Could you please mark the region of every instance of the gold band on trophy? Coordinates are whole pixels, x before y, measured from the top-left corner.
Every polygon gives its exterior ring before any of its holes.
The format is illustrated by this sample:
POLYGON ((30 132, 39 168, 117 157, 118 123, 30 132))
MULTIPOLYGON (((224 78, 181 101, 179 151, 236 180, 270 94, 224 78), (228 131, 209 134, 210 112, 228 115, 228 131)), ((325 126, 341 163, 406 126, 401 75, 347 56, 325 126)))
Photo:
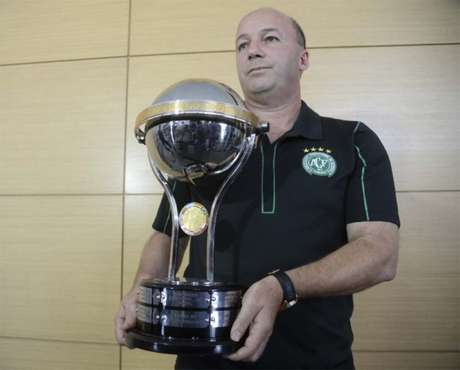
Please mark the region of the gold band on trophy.
POLYGON ((177 101, 158 104, 148 107, 138 114, 135 124, 136 129, 145 124, 152 119, 156 120, 160 120, 165 116, 169 116, 173 115, 177 118, 183 115, 198 114, 223 117, 234 119, 251 125, 257 128, 261 123, 257 117, 251 112, 237 106, 219 102, 209 101, 186 101, 177 100, 177 101))
POLYGON ((207 209, 201 204, 197 202, 191 202, 184 206, 181 211, 179 215, 179 222, 180 226, 184 233, 191 236, 196 236, 202 234, 206 229, 208 225, 208 217, 209 217, 207 209))

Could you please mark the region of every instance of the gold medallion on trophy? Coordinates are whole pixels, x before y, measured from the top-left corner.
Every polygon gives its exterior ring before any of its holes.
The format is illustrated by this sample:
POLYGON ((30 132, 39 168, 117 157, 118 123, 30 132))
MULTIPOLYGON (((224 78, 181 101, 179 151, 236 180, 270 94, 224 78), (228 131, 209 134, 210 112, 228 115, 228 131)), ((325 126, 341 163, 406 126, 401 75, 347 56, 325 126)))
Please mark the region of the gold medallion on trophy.
POLYGON ((184 206, 181 211, 179 215, 179 223, 181 228, 187 235, 196 236, 202 234, 206 229, 208 225, 208 212, 205 207, 201 204, 196 202, 191 202, 184 206))

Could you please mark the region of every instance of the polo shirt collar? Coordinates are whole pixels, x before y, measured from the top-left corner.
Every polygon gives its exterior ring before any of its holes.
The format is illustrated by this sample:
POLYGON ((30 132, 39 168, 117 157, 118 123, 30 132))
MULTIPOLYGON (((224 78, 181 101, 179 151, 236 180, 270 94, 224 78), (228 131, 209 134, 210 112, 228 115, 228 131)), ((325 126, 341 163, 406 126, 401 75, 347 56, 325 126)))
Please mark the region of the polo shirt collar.
POLYGON ((310 108, 308 106, 303 100, 302 102, 301 109, 297 118, 292 128, 282 136, 282 140, 289 137, 303 137, 309 139, 322 139, 322 133, 321 120, 319 115, 310 108))

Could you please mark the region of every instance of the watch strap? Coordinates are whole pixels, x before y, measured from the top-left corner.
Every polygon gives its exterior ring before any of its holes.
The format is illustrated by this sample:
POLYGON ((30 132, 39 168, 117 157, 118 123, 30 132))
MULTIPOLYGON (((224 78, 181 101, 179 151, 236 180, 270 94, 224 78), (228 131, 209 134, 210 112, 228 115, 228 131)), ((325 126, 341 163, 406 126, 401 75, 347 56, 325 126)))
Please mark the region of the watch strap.
POLYGON ((298 298, 295 289, 294 285, 292 281, 288 275, 283 271, 278 269, 268 274, 273 276, 277 279, 281 286, 283 293, 284 306, 288 307, 292 307, 296 303, 298 298))

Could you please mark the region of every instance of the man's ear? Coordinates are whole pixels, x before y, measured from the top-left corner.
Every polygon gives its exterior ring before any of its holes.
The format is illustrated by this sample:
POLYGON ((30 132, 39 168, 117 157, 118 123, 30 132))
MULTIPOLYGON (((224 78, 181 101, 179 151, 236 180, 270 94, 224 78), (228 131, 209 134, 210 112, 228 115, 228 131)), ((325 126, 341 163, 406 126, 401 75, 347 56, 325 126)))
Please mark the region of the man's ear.
POLYGON ((301 54, 299 60, 299 68, 301 72, 302 72, 308 69, 309 67, 309 54, 307 50, 308 49, 304 49, 301 54))

